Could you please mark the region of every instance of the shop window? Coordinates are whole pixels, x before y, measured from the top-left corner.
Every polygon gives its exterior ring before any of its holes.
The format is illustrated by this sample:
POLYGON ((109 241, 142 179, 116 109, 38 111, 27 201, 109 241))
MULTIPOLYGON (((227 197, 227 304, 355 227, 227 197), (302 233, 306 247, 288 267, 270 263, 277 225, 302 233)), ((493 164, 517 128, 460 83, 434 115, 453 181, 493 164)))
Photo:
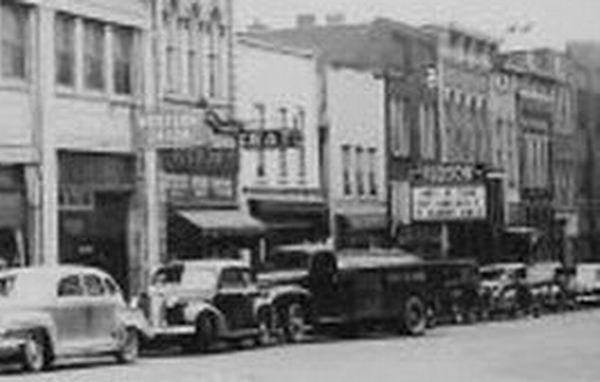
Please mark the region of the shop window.
POLYGON ((113 58, 114 62, 113 71, 114 91, 118 94, 132 94, 133 83, 132 79, 133 67, 134 41, 134 33, 133 29, 124 27, 115 27, 113 30, 113 58))
POLYGON ((105 25, 99 22, 90 20, 84 21, 84 83, 86 88, 92 90, 104 90, 105 84, 104 72, 105 64, 104 56, 105 54, 105 25))
POLYGON ((341 147, 342 153, 342 167, 343 185, 343 189, 344 195, 352 195, 352 187, 351 176, 350 172, 352 155, 351 147, 349 145, 345 145, 341 147))
POLYGON ((1 19, 2 45, 2 77, 9 78, 26 79, 27 58, 28 46, 27 42, 29 23, 29 18, 28 7, 17 2, 5 0, 1 2, 1 8, 2 15, 1 19))
POLYGON ((56 68, 56 83, 65 86, 75 86, 75 17, 62 13, 57 13, 55 19, 55 46, 56 68))

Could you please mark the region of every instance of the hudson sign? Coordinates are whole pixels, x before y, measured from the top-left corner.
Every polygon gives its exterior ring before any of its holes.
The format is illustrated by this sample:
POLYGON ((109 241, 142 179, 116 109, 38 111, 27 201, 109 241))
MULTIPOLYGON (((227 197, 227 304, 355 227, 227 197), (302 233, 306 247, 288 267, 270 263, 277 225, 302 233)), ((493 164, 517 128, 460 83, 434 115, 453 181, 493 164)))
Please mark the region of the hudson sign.
POLYGON ((482 220, 487 218, 487 194, 482 170, 467 164, 425 164, 411 170, 411 200, 412 220, 420 222, 437 222, 469 220, 482 220))

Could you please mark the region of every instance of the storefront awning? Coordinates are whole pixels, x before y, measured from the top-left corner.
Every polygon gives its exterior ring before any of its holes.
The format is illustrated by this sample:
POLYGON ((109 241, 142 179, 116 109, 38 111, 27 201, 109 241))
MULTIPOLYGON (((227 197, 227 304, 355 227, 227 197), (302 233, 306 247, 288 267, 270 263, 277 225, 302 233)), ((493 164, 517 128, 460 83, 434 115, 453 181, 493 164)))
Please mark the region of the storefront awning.
POLYGON ((348 229, 358 231, 370 231, 387 230, 387 218, 385 214, 380 214, 374 213, 372 214, 356 214, 342 215, 343 221, 348 229))
POLYGON ((200 229, 206 234, 223 235, 248 235, 259 234, 265 231, 266 227, 260 222, 241 210, 178 210, 177 214, 200 229))

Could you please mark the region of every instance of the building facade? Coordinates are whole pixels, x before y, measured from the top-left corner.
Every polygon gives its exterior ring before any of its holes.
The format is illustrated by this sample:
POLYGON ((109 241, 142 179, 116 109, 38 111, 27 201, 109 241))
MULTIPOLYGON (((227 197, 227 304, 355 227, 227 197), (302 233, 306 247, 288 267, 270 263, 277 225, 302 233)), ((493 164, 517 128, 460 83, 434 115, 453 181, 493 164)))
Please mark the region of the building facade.
POLYGON ((323 175, 323 152, 319 132, 320 73, 317 55, 310 50, 270 43, 259 38, 240 35, 237 40, 236 57, 236 114, 244 126, 241 142, 240 192, 241 202, 254 218, 259 219, 267 228, 266 237, 267 251, 276 245, 323 240, 329 236, 328 211, 321 182, 323 175))
POLYGON ((559 81, 554 69, 554 61, 550 60, 539 51, 514 51, 506 54, 503 58, 503 68, 514 75, 518 82, 516 101, 519 144, 519 160, 521 204, 516 213, 515 225, 532 229, 529 233, 537 238, 531 253, 527 254, 528 260, 559 260, 559 254, 555 251, 557 236, 554 214, 554 163, 553 159, 554 147, 553 133, 557 122, 556 99, 559 89, 559 81))
MULTIPOLYGON (((503 224, 505 199, 503 191, 502 181, 506 176, 504 168, 493 168, 494 158, 493 144, 499 142, 494 140, 494 130, 492 126, 492 111, 499 112, 502 108, 497 104, 491 105, 492 88, 494 61, 499 49, 498 41, 479 32, 470 30, 456 24, 426 26, 422 29, 437 37, 439 51, 440 101, 440 128, 441 162, 451 167, 439 170, 445 172, 453 168, 469 169, 471 175, 460 181, 483 199, 476 197, 469 202, 472 206, 463 218, 449 214, 447 218, 441 218, 437 223, 441 227, 442 255, 475 258, 483 262, 491 260, 495 255, 488 247, 490 242, 496 242, 503 224), (478 207, 481 203, 486 207, 482 210, 478 207)), ((505 145, 498 149, 505 155, 509 148, 510 141, 504 141, 505 145)))
POLYGON ((3 1, 1 7, 3 48, 2 95, 5 99, 1 111, 6 133, 2 135, 2 152, 7 162, 2 168, 3 194, 7 212, 2 229, 6 232, 1 239, 10 262, 26 264, 51 264, 74 262, 99 266, 112 273, 126 291, 130 281, 130 269, 134 267, 131 254, 135 253, 130 217, 135 213, 132 201, 135 196, 135 156, 133 152, 133 133, 132 112, 142 99, 143 82, 141 77, 144 37, 148 29, 145 4, 135 1, 123 2, 109 1, 101 5, 95 2, 32 3, 3 1))
POLYGON ((598 239, 600 233, 600 189, 598 181, 600 173, 598 164, 600 160, 598 155, 600 146, 599 136, 600 126, 600 76, 600 45, 591 43, 572 42, 567 45, 567 53, 570 59, 577 64, 576 89, 576 117, 577 121, 576 134, 576 147, 578 167, 577 176, 577 191, 576 195, 578 207, 579 233, 579 239, 576 243, 575 252, 579 261, 599 261, 598 251, 600 247, 598 239))
POLYGON ((150 13, 152 26, 148 53, 147 96, 137 118, 139 137, 137 144, 141 174, 138 186, 143 192, 143 252, 144 276, 152 266, 176 258, 238 257, 242 248, 256 250, 255 236, 260 233, 260 225, 240 209, 238 194, 239 159, 237 141, 239 126, 234 120, 233 6, 230 0, 196 0, 164 1, 158 0, 151 3, 150 13))

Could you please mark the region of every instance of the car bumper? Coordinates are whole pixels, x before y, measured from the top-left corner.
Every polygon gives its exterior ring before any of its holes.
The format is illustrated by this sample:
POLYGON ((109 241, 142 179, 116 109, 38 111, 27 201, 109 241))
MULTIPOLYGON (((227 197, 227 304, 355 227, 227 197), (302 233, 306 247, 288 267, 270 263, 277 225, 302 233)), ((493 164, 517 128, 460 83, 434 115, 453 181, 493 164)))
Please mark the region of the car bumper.
POLYGON ((15 338, 0 338, 0 359, 4 360, 12 358, 21 354, 22 348, 25 342, 21 339, 15 338))
POLYGON ((155 327, 150 329, 150 338, 153 340, 159 340, 171 338, 184 337, 193 335, 195 332, 195 327, 192 325, 180 325, 182 326, 160 327, 155 327))

